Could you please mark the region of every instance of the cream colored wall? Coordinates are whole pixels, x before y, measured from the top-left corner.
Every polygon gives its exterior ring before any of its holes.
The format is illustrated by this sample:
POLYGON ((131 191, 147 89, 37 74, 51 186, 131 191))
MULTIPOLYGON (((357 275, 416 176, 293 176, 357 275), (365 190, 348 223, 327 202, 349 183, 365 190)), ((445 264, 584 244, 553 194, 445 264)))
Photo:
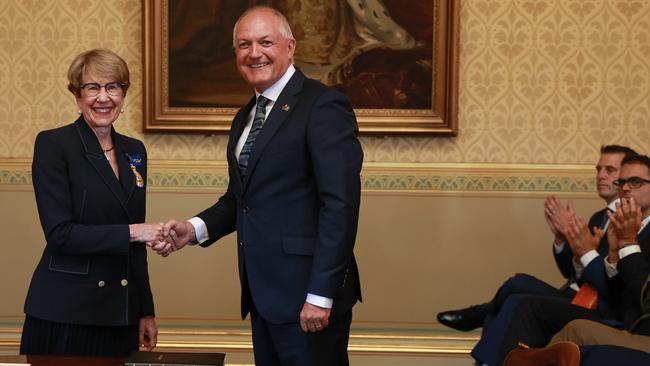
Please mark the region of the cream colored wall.
MULTIPOLYGON (((646 1, 610 0, 540 0, 528 2, 509 0, 462 0, 461 6, 459 134, 457 138, 407 137, 362 137, 367 162, 521 163, 544 164, 592 164, 597 156, 596 148, 603 143, 620 142, 647 152, 650 138, 650 62, 650 3, 646 1)), ((67 123, 75 118, 77 109, 66 87, 65 73, 72 58, 81 51, 94 47, 109 47, 122 55, 130 65, 133 75, 125 112, 117 124, 121 131, 144 140, 153 159, 203 160, 224 160, 226 136, 146 135, 142 134, 142 8, 140 0, 103 1, 52 0, 29 2, 18 0, 5 0, 0 3, 0 120, 0 157, 31 158, 34 136, 38 131, 67 123)))
MULTIPOLYGON (((549 239, 540 211, 543 196, 553 192, 574 200, 585 215, 599 207, 591 169, 601 143, 623 143, 648 153, 650 99, 650 2, 618 0, 540 0, 528 3, 511 0, 464 0, 461 7, 459 136, 455 138, 423 136, 362 136, 365 158, 363 177, 363 203, 357 248, 366 302, 357 308, 355 319, 368 321, 431 322, 436 310, 478 302, 491 296, 496 286, 514 272, 529 272, 559 285, 560 281, 550 257, 549 239)), ((27 284, 43 244, 30 186, 30 166, 34 138, 38 131, 68 123, 76 117, 76 105, 65 87, 65 71, 73 56, 92 47, 109 47, 123 56, 131 67, 133 85, 127 98, 126 111, 115 126, 122 132, 144 140, 151 158, 148 207, 150 220, 189 216, 212 202, 228 180, 224 167, 225 136, 154 135, 142 133, 142 8, 140 0, 102 1, 37 1, 3 0, 0 4, 0 223, 4 241, 0 292, 8 294, 0 303, 0 315, 19 315, 27 284)), ((177 258, 151 258, 151 271, 159 316, 236 319, 239 298, 232 238, 209 250, 186 250, 177 258)))
MULTIPOLYGON (((484 301, 490 298, 498 285, 509 276, 517 272, 530 273, 559 286, 562 282, 553 262, 550 243, 552 239, 541 217, 542 197, 531 195, 518 198, 499 195, 482 195, 474 196, 418 194, 385 194, 365 193, 362 198, 362 210, 356 250, 362 278, 364 302, 355 309, 355 322, 433 322, 436 311, 484 301)), ((200 318, 237 320, 239 315, 239 291, 234 238, 230 236, 209 248, 188 248, 167 258, 150 255, 150 274, 159 317, 193 319, 200 318)), ((3 254, 0 258, 0 287, 4 298, 0 305, 0 316, 20 316, 27 285, 44 244, 38 221, 32 192, 26 189, 0 192, 0 216, 5 227, 3 254)), ((164 220, 171 216, 185 217, 198 211, 214 200, 215 193, 178 193, 157 191, 148 196, 148 211, 150 220, 164 220)), ((598 200, 574 195, 578 211, 586 214, 599 208, 598 200)))

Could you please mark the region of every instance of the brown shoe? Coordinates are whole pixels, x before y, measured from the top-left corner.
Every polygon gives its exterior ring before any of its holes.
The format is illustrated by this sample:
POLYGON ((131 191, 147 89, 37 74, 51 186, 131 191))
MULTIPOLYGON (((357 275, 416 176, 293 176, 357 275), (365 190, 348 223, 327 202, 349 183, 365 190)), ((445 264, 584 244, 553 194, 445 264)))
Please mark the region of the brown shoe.
POLYGON ((502 366, 579 366, 580 362, 580 351, 578 346, 572 342, 560 342, 547 347, 536 349, 530 348, 524 344, 520 343, 517 348, 509 352, 502 366))

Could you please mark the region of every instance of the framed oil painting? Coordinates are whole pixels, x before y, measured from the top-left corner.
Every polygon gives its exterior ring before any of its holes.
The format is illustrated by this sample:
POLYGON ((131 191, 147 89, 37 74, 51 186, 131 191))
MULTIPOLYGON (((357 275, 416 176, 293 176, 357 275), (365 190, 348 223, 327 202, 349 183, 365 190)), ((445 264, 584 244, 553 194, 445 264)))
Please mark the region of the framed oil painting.
POLYGON ((251 87, 246 85, 236 70, 232 40, 232 29, 240 14, 250 6, 260 4, 272 6, 286 15, 297 42, 294 64, 307 75, 346 94, 354 107, 361 132, 382 134, 417 133, 452 135, 457 133, 459 0, 409 0, 408 5, 402 0, 144 0, 144 129, 148 132, 191 132, 208 134, 228 131, 233 117, 237 110, 248 102, 253 94, 251 87))

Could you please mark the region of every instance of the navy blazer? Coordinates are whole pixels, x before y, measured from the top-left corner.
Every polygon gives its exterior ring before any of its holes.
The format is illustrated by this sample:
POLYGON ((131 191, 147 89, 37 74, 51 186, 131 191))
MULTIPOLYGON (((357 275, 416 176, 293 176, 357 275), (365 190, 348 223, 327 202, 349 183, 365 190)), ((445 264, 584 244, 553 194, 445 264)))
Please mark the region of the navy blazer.
POLYGON ((617 265, 619 275, 614 277, 611 286, 618 290, 615 292, 617 301, 616 305, 619 310, 617 315, 622 319, 627 328, 634 332, 650 336, 650 289, 647 285, 649 280, 650 270, 650 227, 646 226, 642 232, 638 234, 638 242, 641 248, 641 252, 631 254, 620 260, 617 265))
POLYGON ((63 323, 110 326, 137 324, 141 317, 155 315, 147 268, 146 247, 144 243, 130 243, 129 224, 145 222, 145 187, 137 187, 135 176, 130 165, 132 162, 146 183, 146 151, 141 141, 111 131, 119 169, 119 181, 112 170, 94 133, 82 117, 72 124, 39 133, 36 139, 32 169, 33 183, 39 215, 46 241, 45 249, 32 277, 24 308, 25 313, 38 318, 63 323))
POLYGON ((241 314, 244 319, 253 305, 268 322, 279 323, 297 322, 308 293, 335 299, 332 314, 348 311, 361 296, 357 267, 353 253, 356 235, 360 200, 360 176, 363 154, 359 141, 356 118, 346 96, 304 76, 297 70, 279 96, 254 144, 248 163, 246 177, 242 179, 235 154, 235 147, 244 129, 249 113, 255 102, 254 98, 236 114, 231 128, 227 154, 230 179, 228 189, 216 204, 197 215, 206 223, 210 239, 201 245, 208 246, 218 239, 236 230, 237 234, 239 267, 242 292, 241 314))
POLYGON ((635 332, 646 335, 650 336, 650 269, 647 265, 646 268, 649 277, 646 277, 646 281, 643 285, 641 289, 640 295, 641 305, 641 314, 639 318, 634 322, 631 328, 633 332, 635 332))

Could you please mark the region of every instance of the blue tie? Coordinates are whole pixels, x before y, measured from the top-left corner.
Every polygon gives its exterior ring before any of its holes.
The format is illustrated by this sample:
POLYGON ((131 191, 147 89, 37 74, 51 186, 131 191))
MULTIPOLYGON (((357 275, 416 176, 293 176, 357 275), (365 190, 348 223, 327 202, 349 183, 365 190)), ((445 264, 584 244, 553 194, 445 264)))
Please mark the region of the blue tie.
POLYGON ((238 162, 242 178, 245 176, 249 158, 255 141, 257 136, 262 129, 265 118, 266 110, 266 105, 271 101, 260 94, 257 100, 257 103, 255 113, 250 131, 240 153, 238 162))

